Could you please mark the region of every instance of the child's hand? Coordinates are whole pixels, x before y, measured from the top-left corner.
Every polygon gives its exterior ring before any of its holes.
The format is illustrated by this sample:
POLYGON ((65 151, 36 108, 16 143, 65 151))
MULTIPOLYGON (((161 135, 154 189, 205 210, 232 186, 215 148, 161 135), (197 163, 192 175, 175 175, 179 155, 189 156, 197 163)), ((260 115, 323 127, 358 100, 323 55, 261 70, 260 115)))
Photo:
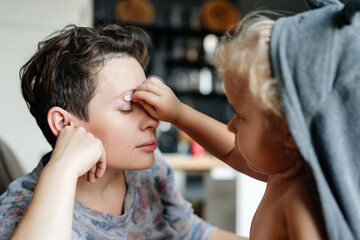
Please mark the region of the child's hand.
POLYGON ((58 166, 59 163, 67 168, 70 168, 77 177, 84 175, 85 179, 90 182, 93 183, 104 175, 106 167, 106 160, 105 151, 101 142, 101 141, 88 132, 82 127, 65 126, 61 131, 59 135, 49 163, 55 164, 58 166))
POLYGON ((178 99, 170 88, 160 81, 159 79, 153 77, 144 81, 141 85, 137 87, 133 95, 134 102, 139 102, 150 115, 156 119, 172 123, 179 119, 179 116, 181 116, 182 103, 178 99))

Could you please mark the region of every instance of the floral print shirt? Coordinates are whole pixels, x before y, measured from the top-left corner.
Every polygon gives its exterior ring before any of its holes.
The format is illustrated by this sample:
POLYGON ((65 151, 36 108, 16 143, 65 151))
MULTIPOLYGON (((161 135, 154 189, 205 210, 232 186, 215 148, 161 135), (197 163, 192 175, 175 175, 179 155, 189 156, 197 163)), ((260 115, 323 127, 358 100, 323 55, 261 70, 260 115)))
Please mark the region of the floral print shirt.
MULTIPOLYGON (((208 239, 211 232, 215 228, 194 214, 191 204, 184 199, 179 191, 175 188, 173 172, 163 158, 159 150, 155 150, 155 163, 150 169, 133 171, 125 171, 125 176, 128 188, 124 203, 124 214, 120 216, 111 215, 106 213, 96 211, 89 208, 75 200, 74 205, 72 232, 72 239, 101 240, 110 239, 126 239, 130 240, 141 239, 192 239, 197 240, 208 239)), ((0 240, 9 239, 25 211, 30 202, 38 179, 43 167, 43 161, 40 161, 37 167, 30 173, 13 181, 8 187, 7 191, 0 196, 0 240)))

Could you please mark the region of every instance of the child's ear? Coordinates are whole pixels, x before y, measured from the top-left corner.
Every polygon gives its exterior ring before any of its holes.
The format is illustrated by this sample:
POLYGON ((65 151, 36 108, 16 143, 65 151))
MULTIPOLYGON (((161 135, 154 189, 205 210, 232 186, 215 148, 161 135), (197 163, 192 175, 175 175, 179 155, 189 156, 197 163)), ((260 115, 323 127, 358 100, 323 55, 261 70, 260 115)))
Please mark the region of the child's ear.
POLYGON ((288 132, 286 133, 283 141, 285 147, 290 148, 296 148, 297 146, 295 141, 290 131, 286 131, 288 132))
POLYGON ((48 112, 47 119, 49 126, 54 135, 57 137, 62 129, 67 126, 71 124, 72 120, 72 116, 70 113, 63 109, 59 107, 52 107, 48 112))

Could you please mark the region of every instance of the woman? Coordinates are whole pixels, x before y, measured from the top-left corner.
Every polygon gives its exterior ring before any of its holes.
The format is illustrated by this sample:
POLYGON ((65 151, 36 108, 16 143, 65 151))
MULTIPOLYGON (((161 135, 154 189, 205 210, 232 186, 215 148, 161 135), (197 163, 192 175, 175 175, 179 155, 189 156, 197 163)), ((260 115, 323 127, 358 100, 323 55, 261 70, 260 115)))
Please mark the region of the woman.
POLYGON ((148 61, 148 53, 145 45, 141 40, 145 35, 140 29, 110 25, 94 29, 74 26, 68 27, 39 44, 37 52, 21 69, 21 83, 23 95, 30 111, 35 118, 44 135, 54 150, 43 157, 36 169, 29 174, 14 181, 0 198, 0 237, 16 239, 218 239, 239 238, 232 234, 216 229, 193 214, 191 206, 174 187, 173 173, 156 149, 155 131, 159 122, 150 116, 140 105, 129 101, 129 96, 145 79, 144 70, 148 61))

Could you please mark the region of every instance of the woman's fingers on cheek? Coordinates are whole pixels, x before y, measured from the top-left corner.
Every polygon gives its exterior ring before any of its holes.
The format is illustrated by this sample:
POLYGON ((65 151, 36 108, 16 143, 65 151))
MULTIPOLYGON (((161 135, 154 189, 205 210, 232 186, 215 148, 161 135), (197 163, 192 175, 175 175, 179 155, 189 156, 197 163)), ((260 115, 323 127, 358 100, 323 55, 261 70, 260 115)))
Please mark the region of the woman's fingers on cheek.
POLYGON ((101 178, 104 174, 106 170, 106 163, 99 162, 98 165, 96 172, 96 176, 97 178, 101 178))
POLYGON ((96 170, 97 168, 95 164, 90 170, 89 173, 89 179, 91 183, 95 183, 96 179, 96 174, 95 176, 96 172, 96 170))
POLYGON ((96 170, 95 175, 96 179, 100 178, 104 175, 105 169, 101 164, 101 162, 99 162, 98 161, 96 170))
POLYGON ((91 172, 89 172, 89 182, 93 184, 94 183, 96 179, 95 178, 95 174, 91 172))
POLYGON ((105 173, 105 169, 98 168, 96 172, 96 177, 97 179, 103 177, 104 173, 105 173))
POLYGON ((100 159, 99 160, 96 165, 97 166, 96 169, 96 177, 97 179, 103 177, 104 174, 106 170, 107 165, 106 160, 106 153, 104 147, 102 146, 100 159))
POLYGON ((88 174, 88 172, 86 172, 83 176, 83 177, 85 181, 89 181, 88 174))

